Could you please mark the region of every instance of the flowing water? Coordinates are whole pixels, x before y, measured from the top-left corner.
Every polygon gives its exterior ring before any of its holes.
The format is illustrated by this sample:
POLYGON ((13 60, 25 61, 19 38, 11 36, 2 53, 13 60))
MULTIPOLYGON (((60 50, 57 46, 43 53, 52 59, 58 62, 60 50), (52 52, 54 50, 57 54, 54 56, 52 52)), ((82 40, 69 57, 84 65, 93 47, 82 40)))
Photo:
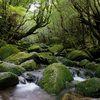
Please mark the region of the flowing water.
MULTIPOLYGON (((4 90, 0 90, 0 100, 57 100, 58 97, 60 97, 53 94, 49 94, 44 90, 40 88, 37 84, 31 82, 27 82, 26 80, 26 84, 22 84, 20 81, 19 84, 17 86, 9 88, 4 90)), ((94 73, 88 70, 74 67, 68 67, 70 70, 74 78, 74 81, 83 81, 89 78, 94 76, 94 73)), ((44 69, 43 69, 36 71, 26 72, 23 74, 30 73, 33 75, 35 75, 39 80, 42 76, 42 73, 44 69)), ((71 89, 67 91, 65 89, 65 93, 71 91, 72 91, 76 88, 71 88, 71 89)), ((21 75, 19 78, 22 77, 21 75)), ((61 93, 64 94, 64 92, 61 93)), ((59 100, 61 100, 60 98, 59 100)))

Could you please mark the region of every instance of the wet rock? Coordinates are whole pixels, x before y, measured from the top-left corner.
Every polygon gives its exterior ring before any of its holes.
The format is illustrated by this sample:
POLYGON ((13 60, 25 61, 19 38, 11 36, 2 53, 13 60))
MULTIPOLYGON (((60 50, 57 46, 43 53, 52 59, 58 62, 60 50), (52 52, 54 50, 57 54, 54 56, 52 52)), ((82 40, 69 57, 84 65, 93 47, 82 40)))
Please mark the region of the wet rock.
POLYGON ((21 84, 26 84, 26 81, 24 77, 20 76, 19 78, 19 82, 23 83, 21 84))
POLYGON ((25 69, 23 67, 13 64, 6 62, 4 62, 0 64, 0 72, 11 72, 17 75, 20 75, 25 72, 25 69))
POLYGON ((18 84, 19 81, 17 75, 14 74, 10 72, 4 72, 0 73, 0 89, 3 89, 8 87, 13 86, 17 84, 18 84))
POLYGON ((65 65, 57 63, 54 63, 50 65, 43 71, 43 76, 40 81, 39 84, 39 85, 47 91, 53 93, 57 93, 61 91, 65 86, 65 82, 68 81, 69 82, 73 80, 72 74, 71 74, 69 70, 65 65))
POLYGON ((15 47, 12 45, 7 45, 5 46, 4 46, 0 48, 0 59, 4 60, 5 59, 13 54, 15 54, 21 51, 19 50, 15 47))
POLYGON ((32 73, 24 73, 22 76, 28 81, 36 83, 35 82, 37 81, 37 77, 36 76, 31 74, 32 73))
POLYGON ((91 59, 88 54, 83 51, 75 50, 71 52, 70 52, 67 57, 67 58, 71 60, 80 61, 84 59, 91 59))
POLYGON ((89 79, 85 81, 81 82, 77 84, 76 89, 79 93, 85 96, 95 97, 99 97, 100 95, 100 78, 93 78, 89 79))

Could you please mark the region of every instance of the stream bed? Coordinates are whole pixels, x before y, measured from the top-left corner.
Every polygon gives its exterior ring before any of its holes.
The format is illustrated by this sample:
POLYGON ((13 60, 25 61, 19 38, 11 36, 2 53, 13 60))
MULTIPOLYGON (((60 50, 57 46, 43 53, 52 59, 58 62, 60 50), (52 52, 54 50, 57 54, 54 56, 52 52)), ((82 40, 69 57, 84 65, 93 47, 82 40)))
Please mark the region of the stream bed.
MULTIPOLYGON (((62 91, 62 92, 57 95, 51 94, 49 94, 44 90, 36 84, 31 82, 27 82, 26 80, 26 84, 22 84, 20 81, 19 84, 15 86, 4 90, 0 90, 0 100, 59 100, 57 99, 62 100, 58 98, 60 98, 60 94, 61 96, 65 93, 68 93, 75 90, 75 88, 69 89, 71 90, 66 90, 66 89, 62 91)), ((87 71, 87 70, 79 68, 73 67, 68 67, 73 75, 74 79, 74 81, 83 81, 91 77, 93 77, 94 73, 92 72, 90 72, 90 74, 86 76, 85 74, 87 71), (89 76, 90 75, 92 76, 89 76)), ((42 69, 35 71, 26 72, 23 74, 32 73, 30 74, 34 75, 40 79, 42 77, 42 73, 44 69, 42 69)), ((100 100, 98 99, 93 99, 96 100, 100 100)), ((22 77, 21 75, 20 77, 22 77)))

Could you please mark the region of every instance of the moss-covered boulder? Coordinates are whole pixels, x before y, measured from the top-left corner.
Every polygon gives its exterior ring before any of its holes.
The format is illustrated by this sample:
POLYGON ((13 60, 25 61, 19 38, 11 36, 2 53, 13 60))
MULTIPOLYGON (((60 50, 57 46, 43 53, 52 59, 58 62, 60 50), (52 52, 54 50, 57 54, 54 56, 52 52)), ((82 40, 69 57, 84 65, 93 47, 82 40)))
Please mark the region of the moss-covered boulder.
POLYGON ((7 45, 0 48, 0 58, 3 60, 13 54, 15 54, 21 51, 19 50, 15 47, 11 45, 7 45))
POLYGON ((59 53, 59 56, 66 57, 67 53, 66 49, 65 49, 59 53))
POLYGON ((71 52, 70 52, 67 57, 67 58, 71 60, 80 61, 84 59, 91 59, 88 55, 88 54, 83 51, 75 50, 71 52))
POLYGON ((20 75, 25 72, 25 69, 23 67, 12 64, 10 63, 4 62, 0 64, 0 72, 11 72, 15 74, 20 75))
POLYGON ((90 79, 89 79, 85 81, 78 83, 76 87, 77 91, 83 95, 93 97, 99 97, 100 95, 100 78, 92 78, 90 79))
POLYGON ((38 57, 36 52, 28 53, 24 52, 20 52, 14 55, 12 55, 5 60, 5 61, 10 62, 16 64, 20 64, 28 60, 32 59, 37 60, 37 58, 40 58, 38 57))
POLYGON ((73 77, 69 70, 65 65, 57 63, 54 63, 50 65, 43 71, 43 76, 40 81, 39 84, 39 85, 47 91, 51 93, 57 93, 61 91, 65 86, 65 82, 68 81, 69 82, 73 80, 73 77))
POLYGON ((95 70, 95 76, 99 78, 100 78, 100 66, 98 66, 95 70))
POLYGON ((32 70, 36 69, 36 62, 35 61, 31 59, 32 60, 29 60, 21 64, 22 67, 26 69, 26 71, 34 71, 32 70))
POLYGON ((90 62, 91 63, 87 63, 85 66, 85 68, 90 70, 95 71, 95 69, 100 65, 95 63, 96 62, 90 62))
POLYGON ((56 44, 53 46, 48 48, 50 52, 54 54, 54 55, 58 55, 63 49, 63 45, 61 44, 56 44))
POLYGON ((67 59, 63 64, 67 66, 73 66, 71 67, 76 66, 77 66, 77 63, 74 61, 67 59))
POLYGON ((28 52, 33 52, 33 51, 37 52, 41 52, 42 50, 42 48, 38 45, 34 44, 34 45, 28 48, 28 52))
POLYGON ((57 62, 56 61, 55 56, 51 55, 53 54, 49 52, 41 52, 43 53, 38 53, 39 59, 40 61, 39 62, 43 64, 49 64, 57 62))
POLYGON ((85 59, 81 61, 80 60, 79 65, 80 67, 84 67, 87 63, 90 63, 90 61, 86 59, 85 59))
POLYGON ((4 72, 0 73, 0 89, 9 88, 7 87, 13 86, 17 84, 18 84, 19 81, 17 75, 14 74, 10 72, 4 72))

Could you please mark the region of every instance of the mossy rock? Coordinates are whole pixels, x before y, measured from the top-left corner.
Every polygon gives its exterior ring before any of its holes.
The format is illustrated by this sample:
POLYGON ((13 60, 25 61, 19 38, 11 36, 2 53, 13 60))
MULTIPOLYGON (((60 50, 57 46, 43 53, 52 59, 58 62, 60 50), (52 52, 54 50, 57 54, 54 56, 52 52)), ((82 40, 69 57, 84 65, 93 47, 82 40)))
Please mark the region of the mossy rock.
POLYGON ((83 51, 75 50, 71 52, 70 52, 67 57, 67 58, 71 60, 80 61, 84 59, 91 59, 88 55, 88 54, 83 51))
POLYGON ((73 77, 71 73, 67 67, 65 65, 57 63, 54 63, 50 65, 43 71, 43 76, 40 81, 39 84, 40 86, 50 93, 57 93, 61 91, 65 86, 66 81, 70 82, 71 81, 73 80, 73 77))
POLYGON ((39 58, 40 62, 38 63, 47 64, 51 64, 57 62, 55 58, 56 57, 51 54, 53 53, 47 52, 41 52, 43 53, 38 53, 39 58))
POLYGON ((25 69, 23 67, 12 64, 10 63, 4 62, 0 64, 0 72, 11 72, 15 74, 20 75, 25 72, 25 69))
POLYGON ((61 44, 56 44, 53 46, 48 48, 50 52, 54 54, 54 55, 58 55, 63 49, 63 45, 61 44))
POLYGON ((95 97, 99 97, 100 95, 100 78, 93 78, 89 79, 85 81, 78 83, 76 87, 76 90, 80 93, 85 96, 95 97))
POLYGON ((98 66, 95 71, 95 76, 99 78, 100 78, 100 66, 98 66))
POLYGON ((32 71, 36 69, 36 62, 33 60, 29 60, 21 64, 22 67, 26 69, 26 71, 32 71))
POLYGON ((90 61, 86 59, 85 59, 81 61, 80 60, 79 65, 80 67, 84 67, 87 63, 90 63, 90 61))
POLYGON ((0 74, 0 89, 4 89, 10 87, 10 86, 14 86, 14 85, 18 84, 19 81, 17 75, 14 74, 10 72, 3 72, 1 73, 0 74))
POLYGON ((59 63, 63 63, 67 60, 66 57, 56 57, 57 62, 59 63))
POLYGON ((11 45, 7 45, 0 48, 0 58, 3 60, 12 55, 13 54, 15 54, 21 51, 19 50, 15 47, 11 45))
POLYGON ((37 60, 37 58, 40 58, 36 55, 38 54, 34 52, 30 53, 22 52, 20 52, 14 55, 12 55, 5 60, 5 61, 16 64, 20 64, 28 60, 32 59, 37 60))
POLYGON ((98 59, 95 59, 96 63, 100 63, 100 58, 96 58, 98 59))
POLYGON ((59 57, 60 56, 66 57, 67 53, 66 49, 65 48, 63 51, 59 53, 59 57))
POLYGON ((63 64, 67 66, 73 66, 71 67, 76 66, 77 66, 77 63, 74 61, 67 59, 63 64))
POLYGON ((7 45, 7 42, 3 40, 0 39, 0 48, 3 46, 7 45))
POLYGON ((38 45, 34 44, 34 45, 28 48, 28 52, 33 52, 33 51, 37 52, 41 52, 42 50, 42 48, 38 45))
POLYGON ((95 71, 96 69, 99 65, 100 64, 96 64, 93 62, 89 62, 91 63, 87 63, 85 66, 85 68, 90 70, 95 71))

